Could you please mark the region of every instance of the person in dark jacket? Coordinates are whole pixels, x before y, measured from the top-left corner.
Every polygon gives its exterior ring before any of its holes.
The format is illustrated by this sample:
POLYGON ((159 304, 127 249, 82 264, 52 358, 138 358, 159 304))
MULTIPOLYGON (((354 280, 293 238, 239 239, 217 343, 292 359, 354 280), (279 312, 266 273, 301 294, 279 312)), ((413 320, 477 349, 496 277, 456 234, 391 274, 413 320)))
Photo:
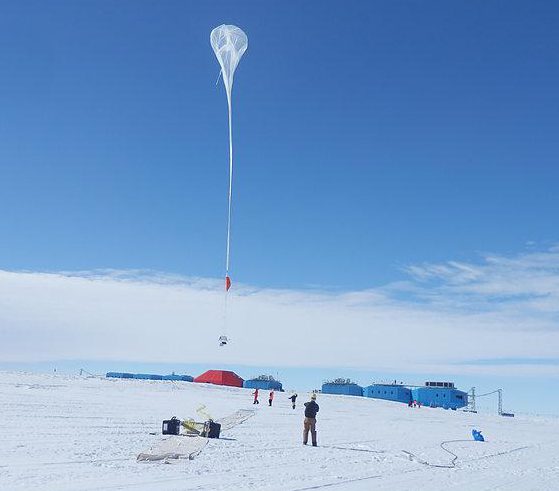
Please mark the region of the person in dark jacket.
POLYGON ((294 393, 287 399, 290 399, 292 404, 292 408, 295 409, 296 405, 297 394, 295 393, 294 393))
POLYGON ((306 445, 308 441, 308 434, 310 430, 312 441, 312 445, 317 447, 316 426, 316 415, 319 411, 319 407, 316 401, 316 393, 313 393, 311 397, 311 401, 304 403, 305 409, 304 429, 303 434, 303 444, 306 445))

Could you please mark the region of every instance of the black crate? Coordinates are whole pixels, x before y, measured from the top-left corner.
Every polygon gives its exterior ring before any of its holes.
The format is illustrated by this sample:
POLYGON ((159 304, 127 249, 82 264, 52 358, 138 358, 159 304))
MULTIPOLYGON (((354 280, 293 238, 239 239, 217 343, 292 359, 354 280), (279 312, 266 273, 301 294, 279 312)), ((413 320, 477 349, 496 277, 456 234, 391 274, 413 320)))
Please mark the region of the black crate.
POLYGON ((181 421, 175 417, 171 418, 173 419, 168 420, 164 420, 162 426, 162 433, 165 434, 175 435, 179 435, 180 431, 181 421))
POLYGON ((210 420, 205 423, 203 433, 202 431, 202 436, 204 436, 208 438, 219 438, 220 435, 221 425, 211 420, 210 420))

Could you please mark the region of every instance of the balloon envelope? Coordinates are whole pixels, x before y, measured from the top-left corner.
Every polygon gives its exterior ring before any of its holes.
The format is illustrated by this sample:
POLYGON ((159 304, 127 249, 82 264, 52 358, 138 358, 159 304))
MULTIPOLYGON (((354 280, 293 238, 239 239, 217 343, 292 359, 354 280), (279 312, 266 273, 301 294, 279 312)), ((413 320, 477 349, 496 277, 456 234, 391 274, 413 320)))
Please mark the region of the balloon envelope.
POLYGON ((248 39, 245 33, 237 26, 224 24, 217 27, 212 30, 210 36, 210 42, 221 67, 221 71, 226 89, 228 100, 230 102, 232 88, 235 69, 236 69, 240 60, 248 46, 248 39))

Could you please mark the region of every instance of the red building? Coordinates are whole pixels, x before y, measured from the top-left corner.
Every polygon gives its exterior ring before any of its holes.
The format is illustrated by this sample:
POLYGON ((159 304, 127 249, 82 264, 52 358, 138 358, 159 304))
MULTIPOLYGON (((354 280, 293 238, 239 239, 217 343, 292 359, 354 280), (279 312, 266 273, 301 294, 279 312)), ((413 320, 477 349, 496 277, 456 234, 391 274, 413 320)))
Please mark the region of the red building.
POLYGON ((243 379, 233 372, 232 371, 216 370, 208 370, 194 379, 194 382, 199 383, 209 383, 219 385, 231 386, 236 387, 243 387, 243 379))

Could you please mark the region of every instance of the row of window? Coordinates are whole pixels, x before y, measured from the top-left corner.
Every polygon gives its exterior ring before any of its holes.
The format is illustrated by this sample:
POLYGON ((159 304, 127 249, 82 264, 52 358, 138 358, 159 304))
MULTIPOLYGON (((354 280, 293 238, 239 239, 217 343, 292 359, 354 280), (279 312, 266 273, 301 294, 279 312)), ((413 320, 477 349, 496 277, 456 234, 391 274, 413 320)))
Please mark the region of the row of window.
MULTIPOLYGON (((456 398, 462 400, 463 398, 463 396, 458 394, 455 394, 456 398)), ((377 389, 376 393, 378 394, 380 395, 381 393, 381 390, 377 389)), ((387 390, 383 390, 382 392, 385 396, 387 394, 387 390)), ((441 397, 446 398, 446 393, 443 393, 441 397)), ((439 393, 434 394, 437 398, 439 397, 439 393)), ((392 395, 395 393, 392 391, 390 391, 390 395, 392 395)), ((372 394, 374 394, 375 392, 376 391, 372 390, 372 394)))
MULTIPOLYGON (((377 394, 381 394, 381 390, 377 390, 377 394)), ((384 394, 387 394, 387 392, 388 391, 384 390, 384 394)), ((390 394, 393 395, 393 391, 390 391, 390 394)), ((374 393, 374 390, 371 392, 374 393)))
POLYGON ((424 384, 428 387, 439 387, 450 388, 454 388, 454 383, 450 382, 427 382, 424 384))

